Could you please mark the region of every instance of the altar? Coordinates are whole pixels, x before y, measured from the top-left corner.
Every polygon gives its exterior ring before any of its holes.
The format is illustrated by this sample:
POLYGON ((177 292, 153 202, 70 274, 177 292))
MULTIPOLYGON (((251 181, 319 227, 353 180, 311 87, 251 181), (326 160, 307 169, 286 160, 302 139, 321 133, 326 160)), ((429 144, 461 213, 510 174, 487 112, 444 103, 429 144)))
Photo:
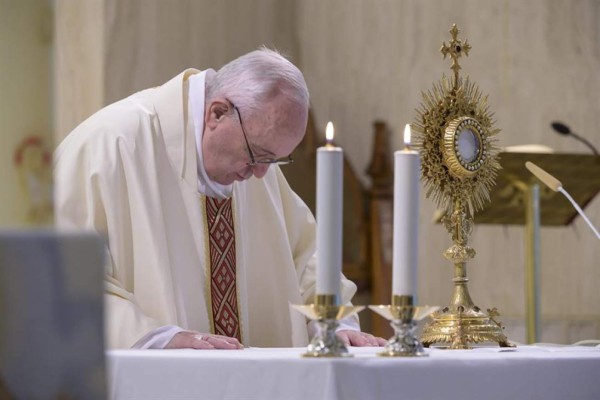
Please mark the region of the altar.
POLYGON ((351 348, 352 358, 301 358, 304 348, 251 348, 240 350, 117 350, 107 352, 109 399, 246 399, 251 400, 280 399, 343 400, 356 399, 430 399, 600 399, 600 347, 538 345, 513 348, 481 347, 469 350, 426 349, 430 357, 414 358, 388 358, 375 356, 382 348, 351 348))

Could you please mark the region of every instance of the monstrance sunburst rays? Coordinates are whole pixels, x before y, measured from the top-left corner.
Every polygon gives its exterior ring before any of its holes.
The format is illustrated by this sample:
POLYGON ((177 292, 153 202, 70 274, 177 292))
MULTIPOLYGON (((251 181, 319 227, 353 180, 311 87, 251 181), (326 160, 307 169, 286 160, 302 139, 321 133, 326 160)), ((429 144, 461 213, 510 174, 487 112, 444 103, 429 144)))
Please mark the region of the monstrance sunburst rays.
POLYGON ((467 54, 470 47, 467 43, 463 44, 455 38, 459 31, 454 24, 452 31, 453 37, 449 47, 445 45, 441 48, 445 58, 446 54, 450 54, 453 60, 454 77, 449 78, 444 75, 441 80, 434 84, 432 89, 422 93, 423 99, 417 111, 417 117, 413 126, 415 133, 415 145, 420 151, 422 159, 422 178, 426 191, 427 198, 431 197, 438 207, 444 209, 448 215, 452 213, 455 202, 460 201, 467 206, 470 215, 483 208, 484 204, 490 200, 489 194, 500 166, 496 158, 498 151, 495 137, 501 130, 494 128, 493 114, 489 111, 487 96, 483 96, 477 85, 469 80, 458 76, 459 66, 457 60, 463 53, 467 54), (482 144, 476 168, 468 176, 453 171, 448 165, 451 160, 444 157, 445 135, 446 129, 450 123, 460 117, 468 117, 474 119, 479 125, 482 144))

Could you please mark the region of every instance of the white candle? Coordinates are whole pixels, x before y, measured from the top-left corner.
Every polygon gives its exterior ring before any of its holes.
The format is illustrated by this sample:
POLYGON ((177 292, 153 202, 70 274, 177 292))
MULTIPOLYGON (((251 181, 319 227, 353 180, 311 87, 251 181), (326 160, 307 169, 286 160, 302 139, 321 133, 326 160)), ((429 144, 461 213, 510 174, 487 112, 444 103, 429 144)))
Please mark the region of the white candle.
POLYGON ((420 158, 418 152, 409 149, 411 130, 407 123, 404 134, 405 149, 394 152, 395 163, 394 168, 394 212, 393 235, 393 284, 392 291, 393 295, 414 295, 416 303, 416 281, 418 257, 418 229, 419 207, 419 186, 420 158))
POLYGON ((333 124, 329 122, 326 129, 327 144, 317 149, 317 199, 316 203, 317 233, 317 266, 316 295, 336 295, 339 299, 342 263, 342 229, 343 183, 343 149, 332 144, 334 131, 333 124))

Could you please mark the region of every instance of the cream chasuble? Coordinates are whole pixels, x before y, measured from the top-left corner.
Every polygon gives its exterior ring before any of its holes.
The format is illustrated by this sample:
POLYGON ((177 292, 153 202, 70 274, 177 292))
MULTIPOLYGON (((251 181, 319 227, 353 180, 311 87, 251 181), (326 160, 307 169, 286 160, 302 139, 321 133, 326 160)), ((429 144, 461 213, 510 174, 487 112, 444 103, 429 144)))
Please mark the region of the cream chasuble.
MULTIPOLYGON (((79 126, 60 144, 55 153, 55 202, 57 227, 64 229, 94 229, 106 238, 109 262, 106 268, 106 339, 109 348, 129 348, 150 331, 166 325, 174 325, 201 332, 211 332, 209 247, 201 195, 198 191, 197 163, 194 134, 187 126, 187 92, 184 88, 188 76, 199 71, 187 70, 162 86, 140 92, 100 110, 79 126)), ((306 346, 308 340, 307 323, 304 317, 290 308, 290 304, 311 303, 315 288, 315 221, 309 209, 289 187, 279 167, 273 165, 263 179, 254 178, 234 184, 232 210, 235 227, 236 286, 239 309, 239 328, 244 345, 266 347, 306 346)), ((342 299, 347 303, 356 290, 355 285, 343 278, 342 299)))

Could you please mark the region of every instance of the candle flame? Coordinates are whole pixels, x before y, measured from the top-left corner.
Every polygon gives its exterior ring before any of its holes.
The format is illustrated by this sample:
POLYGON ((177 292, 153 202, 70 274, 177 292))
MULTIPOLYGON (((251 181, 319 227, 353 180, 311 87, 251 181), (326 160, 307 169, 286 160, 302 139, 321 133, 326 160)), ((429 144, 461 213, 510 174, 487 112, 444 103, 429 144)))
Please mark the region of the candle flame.
POLYGON ((406 147, 409 147, 411 143, 411 129, 410 124, 406 124, 404 131, 404 143, 406 147))
POLYGON ((333 123, 330 121, 329 121, 326 127, 326 138, 327 142, 332 142, 334 135, 334 130, 333 123))

